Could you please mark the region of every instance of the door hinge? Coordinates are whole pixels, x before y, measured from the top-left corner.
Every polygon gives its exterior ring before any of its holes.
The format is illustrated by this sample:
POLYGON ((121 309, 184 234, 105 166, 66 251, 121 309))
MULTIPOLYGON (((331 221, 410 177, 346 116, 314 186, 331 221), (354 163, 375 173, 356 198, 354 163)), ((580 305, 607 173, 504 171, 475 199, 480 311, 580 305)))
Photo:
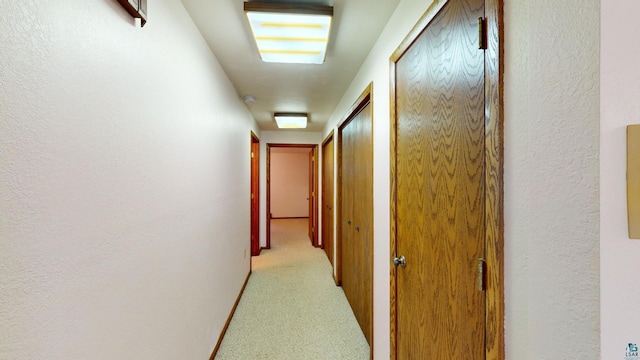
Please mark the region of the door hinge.
POLYGON ((251 152, 251 157, 253 160, 254 156, 254 152, 251 152))
POLYGON ((251 199, 254 199, 254 195, 253 192, 251 195, 251 199))
POLYGON ((485 291, 485 265, 486 261, 483 257, 478 259, 477 272, 477 277, 478 291, 485 291))
POLYGON ((487 37, 486 34, 486 22, 484 18, 480 17, 478 19, 478 49, 486 50, 486 44, 487 37))

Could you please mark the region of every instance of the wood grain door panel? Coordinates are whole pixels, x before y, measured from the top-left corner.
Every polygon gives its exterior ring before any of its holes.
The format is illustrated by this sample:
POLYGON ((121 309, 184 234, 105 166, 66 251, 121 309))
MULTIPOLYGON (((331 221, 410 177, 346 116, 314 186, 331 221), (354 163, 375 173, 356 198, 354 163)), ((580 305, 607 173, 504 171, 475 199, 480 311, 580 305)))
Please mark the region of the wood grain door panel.
POLYGON ((478 258, 485 258, 484 126, 484 52, 478 49, 478 18, 484 17, 484 0, 449 0, 396 64, 396 223, 396 253, 406 257, 406 268, 398 268, 396 272, 396 313, 397 359, 465 359, 476 360, 485 358, 485 293, 478 290, 477 280, 478 258))
POLYGON ((340 176, 341 222, 340 226, 341 232, 340 242, 341 252, 341 285, 367 340, 372 344, 373 334, 373 165, 372 132, 372 107, 368 96, 353 112, 346 122, 340 129, 340 149, 341 163, 340 176))
POLYGON ((334 209, 334 146, 333 133, 323 142, 322 149, 322 245, 332 265, 334 265, 334 209))

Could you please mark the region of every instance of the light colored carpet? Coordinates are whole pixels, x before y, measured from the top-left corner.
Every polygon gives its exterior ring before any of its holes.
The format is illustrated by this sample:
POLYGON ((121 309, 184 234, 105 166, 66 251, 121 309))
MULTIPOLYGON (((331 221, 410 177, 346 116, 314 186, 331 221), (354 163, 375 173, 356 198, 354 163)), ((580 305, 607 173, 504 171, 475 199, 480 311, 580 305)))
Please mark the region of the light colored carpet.
POLYGON ((312 247, 308 236, 306 219, 278 219, 271 222, 271 249, 262 251, 260 256, 253 258, 253 271, 215 359, 219 360, 288 359, 335 359, 364 360, 369 359, 369 346, 354 316, 341 287, 337 287, 333 279, 331 266, 323 250, 312 247))

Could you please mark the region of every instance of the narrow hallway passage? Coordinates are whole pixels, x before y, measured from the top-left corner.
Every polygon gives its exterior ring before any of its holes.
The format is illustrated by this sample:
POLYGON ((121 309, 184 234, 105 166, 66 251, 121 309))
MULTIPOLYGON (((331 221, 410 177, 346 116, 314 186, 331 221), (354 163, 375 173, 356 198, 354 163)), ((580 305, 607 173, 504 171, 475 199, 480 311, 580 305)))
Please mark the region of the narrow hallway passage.
POLYGON ((263 251, 261 256, 253 258, 253 271, 215 359, 220 360, 269 359, 275 360, 284 359, 369 359, 369 346, 357 322, 341 288, 336 286, 331 275, 331 266, 323 250, 311 246, 307 233, 307 219, 272 219, 271 249, 263 251))

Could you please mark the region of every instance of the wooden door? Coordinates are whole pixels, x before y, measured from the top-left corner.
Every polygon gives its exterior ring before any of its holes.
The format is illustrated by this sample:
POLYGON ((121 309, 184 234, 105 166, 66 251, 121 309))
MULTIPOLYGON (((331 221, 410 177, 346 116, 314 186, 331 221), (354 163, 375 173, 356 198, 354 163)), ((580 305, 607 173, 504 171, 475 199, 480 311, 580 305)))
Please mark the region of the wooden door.
POLYGON ((429 22, 413 43, 395 62, 395 207, 396 255, 406 258, 406 267, 395 267, 395 306, 395 359, 460 359, 477 360, 485 358, 485 292, 479 291, 478 276, 479 259, 485 259, 485 121, 484 50, 479 49, 479 30, 478 19, 484 17, 484 0, 449 0, 438 3, 429 22))
POLYGON ((317 168, 316 164, 317 152, 317 147, 310 148, 309 157, 309 196, 308 194, 309 218, 308 231, 311 242, 314 247, 318 247, 317 224, 317 210, 318 206, 317 197, 317 168))
POLYGON ((253 132, 251 134, 251 255, 256 256, 260 254, 259 235, 259 140, 253 132))
POLYGON ((333 134, 332 132, 322 144, 322 198, 321 202, 322 206, 322 227, 322 246, 332 266, 334 265, 334 213, 333 209, 334 205, 334 145, 333 134))
POLYGON ((338 279, 348 300, 356 297, 355 288, 356 279, 354 270, 353 231, 354 196, 353 198, 354 185, 352 179, 355 173, 353 167, 355 160, 353 127, 346 126, 343 128, 339 129, 340 133, 340 177, 339 191, 340 193, 340 217, 338 221, 340 222, 339 242, 338 246, 339 250, 339 268, 338 279))
POLYGON ((370 87, 369 87, 346 122, 340 128, 340 220, 340 236, 339 240, 340 254, 340 278, 343 289, 358 322, 368 342, 372 346, 373 332, 373 173, 372 128, 372 107, 370 103, 370 87))
POLYGON ((340 240, 341 254, 341 284, 346 297, 358 319, 359 305, 357 300, 359 296, 358 287, 358 278, 355 258, 356 254, 356 250, 354 246, 354 237, 355 233, 354 226, 354 215, 355 211, 354 196, 355 184, 353 180, 355 173, 354 165, 356 161, 355 158, 355 133, 353 124, 351 123, 342 130, 342 137, 344 142, 342 147, 344 160, 343 165, 342 190, 342 210, 343 218, 341 219, 343 223, 340 240))
POLYGON ((369 343, 372 344, 373 330, 373 168, 372 135, 372 107, 368 103, 353 121, 355 136, 355 152, 353 168, 354 169, 353 200, 354 204, 353 209, 353 257, 358 297, 354 300, 358 313, 356 317, 369 343))

